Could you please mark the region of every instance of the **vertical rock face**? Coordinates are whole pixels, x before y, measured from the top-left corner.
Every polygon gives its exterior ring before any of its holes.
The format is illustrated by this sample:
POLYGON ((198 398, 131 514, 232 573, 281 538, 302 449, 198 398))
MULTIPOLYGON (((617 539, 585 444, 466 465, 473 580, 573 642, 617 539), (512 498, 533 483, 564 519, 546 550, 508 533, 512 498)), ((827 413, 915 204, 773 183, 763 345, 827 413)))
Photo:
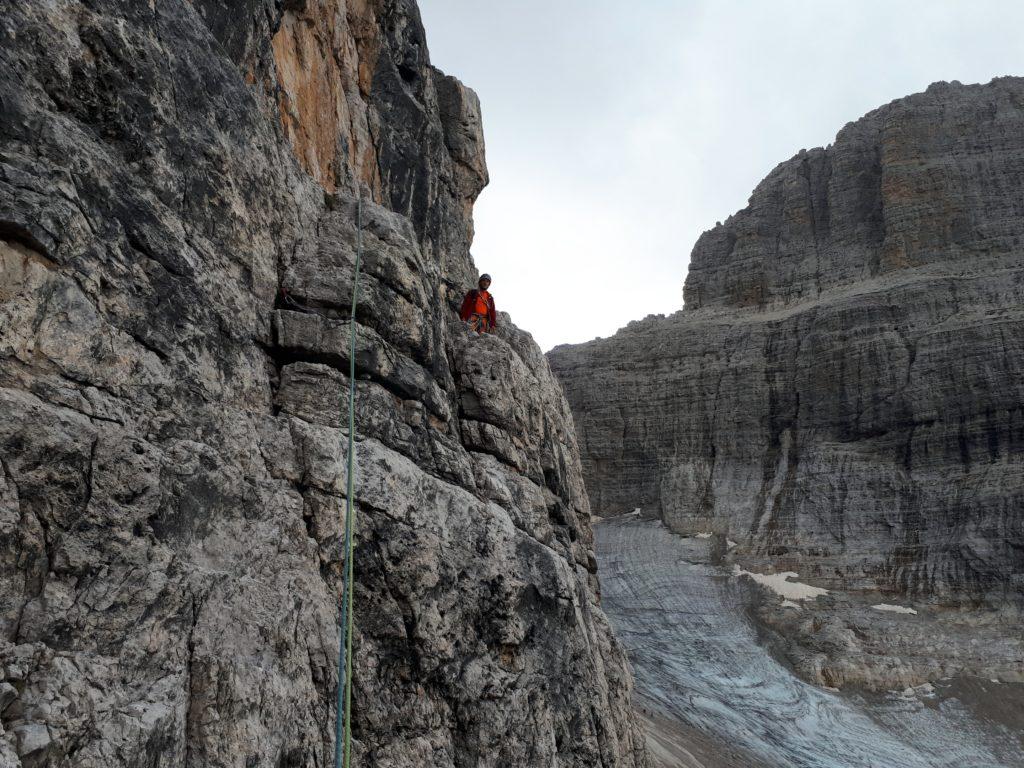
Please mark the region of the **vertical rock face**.
POLYGON ((476 277, 469 251, 472 202, 486 181, 478 102, 472 92, 430 66, 416 6, 399 0, 165 1, 152 3, 69 2, 8 4, 0 22, 0 702, 0 765, 323 766, 332 754, 345 436, 342 428, 358 193, 363 189, 364 268, 356 326, 357 408, 355 756, 359 765, 643 766, 647 762, 630 709, 629 671, 599 607, 588 506, 569 408, 534 342, 506 321, 495 336, 476 337, 455 320, 453 306, 476 277))
POLYGON ((1019 602, 1024 594, 1024 187, 1024 79, 1002 78, 982 87, 943 83, 883 107, 844 128, 829 148, 804 151, 776 168, 755 190, 747 207, 701 237, 693 251, 683 311, 630 324, 612 338, 554 350, 548 355, 574 410, 591 501, 600 516, 642 508, 681 532, 714 530, 739 543, 739 553, 840 586, 880 588, 917 595, 1019 602))

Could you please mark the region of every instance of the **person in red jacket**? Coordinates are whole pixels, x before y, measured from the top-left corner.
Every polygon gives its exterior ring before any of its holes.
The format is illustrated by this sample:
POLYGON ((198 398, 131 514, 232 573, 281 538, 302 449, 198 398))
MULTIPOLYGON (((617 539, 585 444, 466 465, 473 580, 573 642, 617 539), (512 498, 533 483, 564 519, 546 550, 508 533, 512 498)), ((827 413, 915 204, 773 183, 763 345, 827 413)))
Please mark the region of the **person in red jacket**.
POLYGON ((471 328, 478 333, 491 332, 496 325, 496 311, 493 297, 488 291, 492 280, 488 274, 481 274, 478 283, 478 289, 470 290, 464 298, 460 312, 461 319, 469 322, 471 328))

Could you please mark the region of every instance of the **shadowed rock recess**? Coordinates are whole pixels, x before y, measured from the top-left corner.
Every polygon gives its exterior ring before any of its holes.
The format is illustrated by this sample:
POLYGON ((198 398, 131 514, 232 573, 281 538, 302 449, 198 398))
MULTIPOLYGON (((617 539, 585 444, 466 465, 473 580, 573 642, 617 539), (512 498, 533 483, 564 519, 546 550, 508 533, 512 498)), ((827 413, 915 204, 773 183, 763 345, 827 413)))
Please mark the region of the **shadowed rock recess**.
POLYGON ((555 349, 548 355, 574 410, 586 482, 596 515, 611 515, 639 508, 681 533, 716 532, 738 543, 734 553, 748 563, 792 570, 834 589, 874 589, 946 602, 1019 605, 1024 595, 1024 79, 1003 77, 987 85, 935 84, 926 91, 888 104, 843 128, 832 146, 802 152, 776 168, 755 190, 747 207, 700 237, 692 253, 682 312, 632 323, 611 338, 555 349))
POLYGON ((477 338, 456 321, 454 306, 477 273, 469 253, 472 202, 487 181, 478 102, 473 92, 430 66, 417 7, 404 0, 163 0, 153 3, 72 0, 1 4, 0 51, 0 766, 323 766, 331 762, 337 672, 337 601, 345 457, 342 424, 357 189, 364 189, 365 271, 357 320, 358 442, 354 731, 357 766, 644 766, 648 761, 630 709, 630 671, 599 606, 589 511, 569 409, 536 344, 506 319, 497 335, 477 338))

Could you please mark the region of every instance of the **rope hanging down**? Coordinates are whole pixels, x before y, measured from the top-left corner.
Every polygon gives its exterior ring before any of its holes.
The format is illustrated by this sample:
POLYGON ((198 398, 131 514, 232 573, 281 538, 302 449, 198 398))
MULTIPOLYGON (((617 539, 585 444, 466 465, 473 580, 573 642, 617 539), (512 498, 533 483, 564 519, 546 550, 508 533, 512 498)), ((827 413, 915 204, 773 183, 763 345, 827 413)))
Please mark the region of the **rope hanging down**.
POLYGON ((360 187, 356 209, 356 246, 351 305, 350 324, 348 415, 346 510, 345 514, 339 630, 339 682, 338 687, 335 744, 335 768, 349 768, 351 763, 351 714, 353 607, 353 583, 354 579, 353 548, 354 503, 355 433, 355 395, 356 313, 362 244, 361 200, 362 192, 360 187))

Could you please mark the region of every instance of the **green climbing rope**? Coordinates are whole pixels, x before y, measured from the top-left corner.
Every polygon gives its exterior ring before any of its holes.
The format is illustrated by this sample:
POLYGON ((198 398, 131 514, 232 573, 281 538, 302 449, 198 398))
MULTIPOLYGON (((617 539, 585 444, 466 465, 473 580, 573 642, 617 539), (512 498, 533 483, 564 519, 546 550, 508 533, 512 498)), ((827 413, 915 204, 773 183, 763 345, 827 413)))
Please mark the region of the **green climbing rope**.
POLYGON ((355 391, 356 313, 362 244, 361 189, 357 198, 356 215, 356 245, 350 320, 347 468, 346 507, 344 526, 343 554, 339 630, 339 682, 338 687, 335 744, 335 768, 350 768, 351 760, 352 643, 354 606, 353 601, 354 566, 353 549, 355 444, 355 391))

